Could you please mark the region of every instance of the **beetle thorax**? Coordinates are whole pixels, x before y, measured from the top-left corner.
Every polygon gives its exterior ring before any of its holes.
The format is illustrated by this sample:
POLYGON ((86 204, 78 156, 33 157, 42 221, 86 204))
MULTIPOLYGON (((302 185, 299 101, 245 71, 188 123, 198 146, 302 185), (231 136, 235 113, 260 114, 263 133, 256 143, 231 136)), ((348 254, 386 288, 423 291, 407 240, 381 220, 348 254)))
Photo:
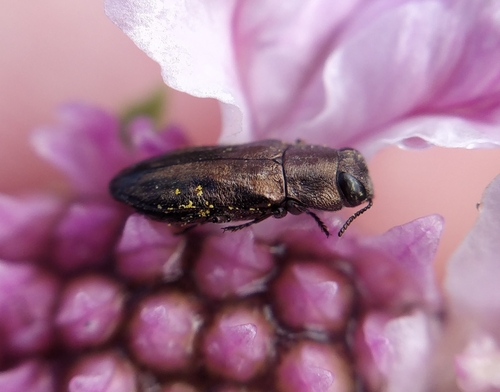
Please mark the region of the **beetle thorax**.
POLYGON ((299 145, 290 146, 286 151, 283 158, 283 165, 286 184, 286 191, 287 197, 295 200, 307 208, 333 211, 334 210, 340 210, 344 205, 336 184, 336 178, 338 163, 338 151, 332 149, 314 145, 299 145))

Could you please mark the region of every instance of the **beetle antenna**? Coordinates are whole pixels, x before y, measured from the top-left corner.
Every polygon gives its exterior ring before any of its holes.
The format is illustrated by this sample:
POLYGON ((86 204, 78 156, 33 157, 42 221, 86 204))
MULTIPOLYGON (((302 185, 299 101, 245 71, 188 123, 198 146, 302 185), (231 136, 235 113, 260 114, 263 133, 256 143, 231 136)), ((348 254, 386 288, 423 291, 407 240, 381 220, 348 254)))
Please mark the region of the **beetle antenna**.
POLYGON ((353 221, 367 210, 372 207, 373 203, 371 198, 368 201, 368 205, 366 205, 363 209, 359 210, 349 217, 347 221, 344 224, 338 233, 338 236, 341 237, 349 226, 353 221))

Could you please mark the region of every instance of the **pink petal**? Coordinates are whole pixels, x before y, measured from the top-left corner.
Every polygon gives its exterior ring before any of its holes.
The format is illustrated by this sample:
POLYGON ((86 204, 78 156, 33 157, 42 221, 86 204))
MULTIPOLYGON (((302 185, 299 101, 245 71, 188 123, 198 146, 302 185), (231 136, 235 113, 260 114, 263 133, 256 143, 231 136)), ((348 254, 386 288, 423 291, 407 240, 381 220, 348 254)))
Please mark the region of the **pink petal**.
POLYGON ((41 128, 35 132, 33 139, 34 148, 41 156, 51 162, 66 174, 76 189, 82 194, 107 196, 108 183, 112 176, 129 163, 130 159, 126 150, 122 145, 118 133, 118 120, 107 113, 96 108, 79 104, 65 105, 60 111, 60 124, 54 126, 41 128))
POLYGON ((499 255, 500 251, 500 175, 486 188, 480 206, 477 222, 449 261, 445 282, 445 286, 454 314, 488 330, 496 331, 499 340, 498 326, 500 322, 500 297, 499 293, 500 271, 499 255))
POLYGON ((478 336, 470 341, 464 351, 456 358, 455 363, 457 374, 458 384, 463 392, 475 392, 492 391, 500 389, 500 348, 492 337, 484 336, 478 336))
POLYGON ((68 376, 67 391, 70 392, 133 392, 137 391, 137 384, 136 373, 132 366, 123 356, 110 352, 94 354, 84 356, 79 358, 77 362, 71 369, 68 376))
POLYGON ((203 343, 202 349, 207 367, 211 372, 228 379, 242 382, 247 381, 264 371, 273 354, 272 346, 274 335, 274 330, 260 309, 247 309, 241 307, 237 309, 226 309, 220 312, 206 334, 203 343))
POLYGON ((133 214, 128 219, 123 230, 122 236, 119 243, 116 251, 117 259, 117 268, 121 274, 135 281, 153 280, 160 279, 167 281, 171 281, 177 279, 182 273, 182 257, 186 243, 185 237, 173 234, 171 229, 166 223, 156 222, 152 221, 138 214, 133 214))
POLYGON ((361 347, 365 344, 369 351, 374 369, 370 369, 365 362, 363 371, 366 381, 372 390, 378 390, 380 386, 380 378, 374 375, 374 371, 382 375, 386 386, 383 390, 392 391, 425 392, 429 390, 430 363, 431 357, 438 335, 436 327, 437 320, 421 311, 416 311, 411 314, 398 317, 392 317, 387 314, 373 312, 366 317, 362 324, 363 344, 356 348, 360 356, 365 348, 361 347))
POLYGON ((316 331, 324 331, 336 333, 342 333, 350 318, 354 301, 354 288, 348 278, 340 272, 321 263, 308 260, 301 262, 296 262, 289 265, 281 272, 274 283, 274 293, 272 300, 275 305, 275 312, 278 318, 282 319, 284 323, 290 327, 316 331))
POLYGON ((347 392, 352 391, 354 387, 351 370, 347 361, 339 352, 329 345, 322 343, 308 341, 304 341, 295 344, 282 358, 278 366, 276 378, 277 386, 277 390, 281 392, 347 392))
POLYGON ((341 242, 338 250, 340 254, 352 261, 360 282, 362 285, 361 289, 368 303, 374 304, 378 302, 387 305, 402 307, 416 305, 425 305, 437 309, 441 304, 441 299, 435 279, 433 263, 443 226, 443 218, 437 215, 433 215, 426 217, 420 218, 401 226, 394 227, 382 235, 376 237, 356 239, 352 238, 353 242, 347 241, 341 242))
POLYGON ((497 131, 500 118, 500 31, 496 17, 500 7, 497 2, 460 0, 452 3, 445 1, 329 1, 289 2, 280 6, 271 1, 196 2, 189 7, 182 1, 128 1, 106 0, 106 12, 136 44, 161 65, 164 79, 170 86, 197 96, 214 97, 227 104, 223 109, 225 119, 224 140, 233 142, 272 136, 292 140, 307 135, 308 141, 340 146, 358 146, 369 152, 389 143, 398 143, 421 148, 426 142, 449 147, 472 147, 500 145, 500 135, 497 131))
POLYGON ((448 361, 455 360, 457 382, 468 392, 494 390, 498 388, 498 367, 500 355, 500 333, 498 327, 500 323, 500 298, 498 294, 498 284, 500 277, 500 265, 499 261, 500 247, 500 176, 495 178, 485 191, 480 204, 477 222, 449 261, 445 281, 445 288, 450 307, 448 328, 446 332, 447 342, 442 356, 448 361), (493 365, 494 372, 490 370, 493 365))
POLYGON ((89 276, 78 278, 66 285, 61 295, 61 302, 56 317, 56 324, 67 346, 74 348, 97 346, 106 342, 115 331, 121 320, 124 302, 123 294, 116 283, 102 276, 89 276))
POLYGON ((131 145, 135 151, 130 151, 135 154, 134 158, 140 160, 164 153, 169 150, 187 147, 188 141, 185 135, 179 127, 172 125, 159 132, 154 128, 152 119, 145 117, 139 117, 132 120, 128 127, 128 131, 131 145))
POLYGON ((55 389, 55 382, 52 370, 48 365, 40 361, 34 360, 28 360, 11 369, 0 371, 0 390, 3 392, 53 392, 55 389))
MULTIPOLYGON (((286 247, 287 253, 299 255, 313 255, 317 258, 329 260, 333 266, 346 264, 346 268, 353 269, 353 275, 358 285, 358 289, 364 306, 380 306, 402 308, 410 306, 428 306, 436 309, 441 306, 441 298, 436 283, 433 264, 443 226, 443 218, 437 215, 430 215, 393 228, 380 236, 366 237, 358 237, 351 229, 340 239, 336 236, 326 237, 319 229, 314 220, 307 216, 290 217, 289 221, 297 221, 301 224, 284 225, 283 221, 288 218, 262 223, 256 230, 258 237, 282 244, 286 247)), ((323 220, 331 230, 341 224, 337 217, 324 215, 323 220)))
POLYGON ((120 129, 119 119, 98 108, 77 103, 64 105, 61 109, 59 115, 59 124, 40 128, 35 133, 32 140, 35 150, 44 158, 48 160, 66 174, 73 185, 80 195, 91 196, 98 196, 108 198, 108 184, 110 180, 118 171, 135 162, 174 148, 186 146, 186 138, 178 127, 171 126, 160 132, 155 129, 151 120, 143 117, 135 118, 129 123, 124 131, 120 129))
POLYGON ((58 293, 58 283, 55 278, 39 268, 27 263, 16 263, 0 261, 0 320, 0 329, 4 335, 3 340, 6 350, 15 355, 22 355, 42 352, 50 346, 54 338, 53 323, 53 315, 58 293))
POLYGON ((107 1, 106 6, 106 13, 150 56, 163 65, 168 65, 168 69, 163 70, 164 77, 168 84, 177 89, 202 97, 224 97, 223 101, 233 101, 233 87, 238 78, 232 58, 232 45, 229 29, 237 2, 217 2, 210 4, 199 1, 188 7, 179 1, 161 2, 149 2, 131 1, 119 2, 107 1), (191 77, 186 79, 186 73, 190 73, 191 77))
POLYGON ((158 294, 145 298, 138 306, 132 318, 130 330, 130 348, 136 358, 145 365, 161 372, 168 371, 179 371, 187 368, 193 358, 194 345, 198 330, 203 321, 199 313, 199 305, 194 299, 179 293, 172 292, 158 294))
POLYGON ((23 197, 15 198, 4 195, 0 195, 0 258, 11 260, 20 260, 37 259, 45 254, 48 248, 51 233, 62 213, 64 205, 61 200, 49 196, 41 195, 35 195, 28 197, 23 197))
POLYGON ((117 239, 122 225, 123 213, 116 205, 94 202, 77 202, 70 205, 65 215, 58 224, 54 234, 52 254, 52 261, 61 268, 69 271, 91 266, 101 265, 106 262, 111 253, 112 246, 117 239))
POLYGON ((251 230, 243 230, 229 235, 210 236, 203 244, 201 253, 195 264, 194 275, 197 283, 203 292, 215 298, 223 298, 233 296, 245 296, 263 290, 265 281, 274 266, 272 257, 269 248, 256 243, 251 230))

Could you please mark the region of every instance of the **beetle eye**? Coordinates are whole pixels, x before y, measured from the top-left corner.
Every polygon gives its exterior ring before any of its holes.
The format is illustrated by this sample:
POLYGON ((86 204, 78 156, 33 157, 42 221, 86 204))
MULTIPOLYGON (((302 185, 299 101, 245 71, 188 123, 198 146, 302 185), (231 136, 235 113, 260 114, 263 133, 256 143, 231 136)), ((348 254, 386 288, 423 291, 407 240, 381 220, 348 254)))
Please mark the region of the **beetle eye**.
POLYGON ((361 182, 351 175, 342 171, 338 176, 338 185, 344 197, 344 198, 351 207, 357 206, 366 201, 367 196, 365 188, 361 182))

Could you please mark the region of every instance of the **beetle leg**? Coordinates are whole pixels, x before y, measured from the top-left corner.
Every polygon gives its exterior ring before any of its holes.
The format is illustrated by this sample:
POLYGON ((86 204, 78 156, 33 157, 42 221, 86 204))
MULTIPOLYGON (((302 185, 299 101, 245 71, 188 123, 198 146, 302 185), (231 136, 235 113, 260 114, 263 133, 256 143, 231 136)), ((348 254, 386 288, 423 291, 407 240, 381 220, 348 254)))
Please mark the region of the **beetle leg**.
POLYGON ((316 222, 320 228, 323 233, 324 233, 328 238, 330 234, 327 226, 321 220, 317 215, 303 206, 299 204, 299 203, 292 199, 288 199, 290 200, 287 200, 287 210, 291 213, 295 215, 302 213, 305 213, 312 217, 316 222))
POLYGON ((258 223, 270 217, 272 215, 266 214, 265 214, 253 220, 243 224, 235 226, 227 226, 222 228, 223 231, 230 231, 232 232, 237 231, 250 226, 254 224, 258 223))
POLYGON ((306 209, 304 209, 304 212, 313 218, 316 222, 320 228, 322 232, 324 232, 327 237, 329 237, 330 234, 327 226, 321 220, 316 214, 306 209))

